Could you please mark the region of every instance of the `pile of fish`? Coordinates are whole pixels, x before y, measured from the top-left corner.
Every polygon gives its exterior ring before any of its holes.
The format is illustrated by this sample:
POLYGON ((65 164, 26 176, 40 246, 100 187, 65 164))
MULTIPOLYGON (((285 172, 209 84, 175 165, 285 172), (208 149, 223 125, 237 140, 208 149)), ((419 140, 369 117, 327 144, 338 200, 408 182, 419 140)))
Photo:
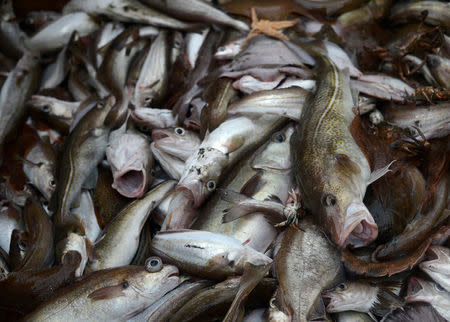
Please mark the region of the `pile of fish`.
POLYGON ((16 17, 12 0, 0 3, 0 321, 441 321, 450 320, 450 174, 450 5, 447 1, 337 0, 220 0, 69 0, 61 11, 32 11, 16 17))

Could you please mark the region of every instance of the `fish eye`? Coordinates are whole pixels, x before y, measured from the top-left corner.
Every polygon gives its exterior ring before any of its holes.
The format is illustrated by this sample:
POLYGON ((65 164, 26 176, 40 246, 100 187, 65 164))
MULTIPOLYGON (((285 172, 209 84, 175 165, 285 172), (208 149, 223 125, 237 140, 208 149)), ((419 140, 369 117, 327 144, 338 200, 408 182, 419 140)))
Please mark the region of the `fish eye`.
POLYGON ((216 185, 215 181, 212 180, 207 182, 207 187, 209 191, 213 191, 216 187, 216 185))
POLYGON ((337 202, 336 197, 332 194, 325 194, 322 199, 322 204, 325 206, 331 207, 336 205, 337 202))
POLYGON ((104 107, 104 103, 102 102, 98 102, 96 106, 98 109, 102 109, 104 107))
POLYGON ((123 286, 121 287, 125 289, 129 287, 129 283, 127 281, 123 281, 125 282, 122 282, 121 286, 123 286))
POLYGON ((145 103, 150 104, 152 102, 152 98, 150 97, 145 97, 144 99, 145 103))
POLYGON ((175 127, 175 131, 174 129, 175 133, 176 133, 180 135, 184 135, 185 134, 185 130, 183 128, 179 127, 177 127, 176 129, 175 127))
POLYGON ((51 186, 55 186, 56 184, 55 180, 51 179, 49 182, 49 183, 51 186))
POLYGON ((50 110, 50 106, 48 105, 44 105, 42 108, 43 112, 48 113, 50 110))
POLYGON ((435 289, 440 292, 444 292, 445 290, 440 284, 436 283, 435 284, 435 289))
POLYGON ((145 132, 147 132, 149 130, 147 126, 146 125, 142 125, 144 126, 141 126, 141 130, 145 132))
POLYGON ((347 286, 343 283, 338 284, 336 287, 338 290, 343 290, 347 289, 347 286))
POLYGON ((151 177, 155 177, 156 175, 155 171, 153 170, 152 169, 150 173, 151 177))
POLYGON ((272 141, 275 142, 281 143, 285 141, 285 136, 283 134, 279 133, 275 133, 272 137, 272 141))
POLYGON ((21 251, 25 251, 27 248, 27 247, 26 243, 22 240, 20 240, 18 244, 19 248, 21 251))
POLYGON ((145 269, 149 272, 158 272, 162 269, 163 265, 162 260, 158 257, 149 257, 145 262, 145 269))
POLYGON ((225 47, 223 46, 222 46, 218 48, 218 52, 221 52, 225 51, 225 47))

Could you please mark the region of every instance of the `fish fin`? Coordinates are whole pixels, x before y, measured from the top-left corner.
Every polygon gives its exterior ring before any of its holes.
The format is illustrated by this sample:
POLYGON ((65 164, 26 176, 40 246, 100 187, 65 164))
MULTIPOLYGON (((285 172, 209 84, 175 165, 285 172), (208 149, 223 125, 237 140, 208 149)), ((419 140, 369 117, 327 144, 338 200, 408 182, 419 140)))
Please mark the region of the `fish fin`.
POLYGON ((99 259, 95 249, 95 246, 86 236, 85 241, 86 250, 88 257, 88 258, 90 261, 94 261, 99 259))
POLYGON ((248 196, 250 196, 254 194, 260 185, 262 181, 262 171, 258 171, 255 175, 248 180, 242 187, 240 191, 241 194, 248 196))
POLYGON ((324 321, 326 317, 326 309, 323 300, 321 296, 318 296, 316 300, 313 304, 308 312, 307 317, 307 321, 324 321))
POLYGON ((266 198, 263 200, 268 201, 277 202, 281 204, 283 204, 283 203, 279 197, 273 194, 270 195, 266 198))
POLYGON ((105 300, 123 296, 126 296, 123 292, 123 286, 124 285, 120 284, 118 285, 110 286, 101 288, 96 290, 88 295, 88 296, 92 301, 105 300))
POLYGON ((98 176, 98 169, 99 168, 95 167, 94 168, 88 176, 84 182, 82 186, 82 189, 89 190, 91 190, 95 188, 97 184, 98 176))
POLYGON ((224 146, 227 148, 227 152, 228 154, 233 152, 237 150, 244 145, 245 141, 244 137, 243 137, 240 135, 234 135, 229 142, 230 143, 224 146))
POLYGON ((376 170, 372 172, 368 181, 367 185, 368 185, 374 182, 382 177, 386 174, 391 171, 390 166, 397 160, 394 160, 389 163, 389 164, 382 168, 376 170))
POLYGON ((377 296, 376 300, 370 310, 374 315, 379 316, 384 316, 386 315, 398 307, 402 307, 403 303, 402 299, 396 295, 386 288, 380 287, 377 296))
POLYGON ((231 207, 223 210, 222 223, 228 223, 235 220, 240 218, 248 214, 249 214, 249 212, 238 205, 234 205, 231 207))
POLYGON ((239 288, 235 297, 223 321, 227 322, 236 321, 238 320, 239 313, 241 312, 244 306, 248 296, 251 292, 261 280, 270 268, 272 263, 272 261, 266 265, 262 266, 256 266, 250 263, 244 263, 244 273, 240 279, 239 288))
POLYGON ((218 192, 221 198, 222 199, 228 202, 234 203, 238 203, 248 199, 249 197, 246 196, 242 194, 236 192, 232 190, 226 189, 217 189, 218 192))

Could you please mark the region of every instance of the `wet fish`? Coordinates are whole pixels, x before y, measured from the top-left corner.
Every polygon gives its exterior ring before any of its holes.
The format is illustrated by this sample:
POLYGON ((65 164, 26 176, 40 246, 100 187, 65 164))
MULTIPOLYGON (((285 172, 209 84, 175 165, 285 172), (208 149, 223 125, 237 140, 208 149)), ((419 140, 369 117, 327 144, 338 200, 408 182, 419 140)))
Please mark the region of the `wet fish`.
POLYGON ((446 291, 443 287, 438 284, 434 282, 426 281, 416 277, 410 279, 408 287, 408 294, 405 298, 405 301, 409 303, 412 302, 423 302, 430 303, 436 310, 439 314, 447 320, 450 320, 450 293, 446 291))
POLYGON ((163 12, 180 19, 199 22, 205 22, 228 26, 235 28, 242 31, 248 31, 249 29, 248 25, 241 21, 232 18, 220 10, 215 8, 208 3, 200 0, 193 0, 188 4, 182 0, 167 0, 163 1, 157 0, 145 0, 144 2, 150 6, 162 11, 163 12))
POLYGON ((383 317, 395 309, 400 307, 404 304, 402 300, 398 295, 401 286, 395 283, 389 284, 388 282, 384 283, 379 283, 361 280, 355 280, 338 284, 335 288, 326 292, 321 296, 329 302, 326 308, 327 312, 332 313, 347 311, 355 311, 367 313, 371 316, 375 318, 374 316, 383 317))
MULTIPOLYGON (((427 56, 427 61, 433 75, 442 88, 446 89, 450 89, 450 59, 431 54, 427 56)), ((450 4, 448 8, 450 11, 450 4)))
POLYGON ((14 205, 10 202, 2 202, 0 208, 0 248, 9 254, 10 250, 11 235, 14 230, 24 231, 24 225, 22 217, 21 210, 14 205))
POLYGON ((299 225, 300 230, 296 230, 290 227, 285 232, 279 245, 279 249, 275 256, 275 269, 279 285, 280 299, 279 303, 283 303, 282 307, 282 311, 289 315, 293 321, 306 321, 316 313, 316 303, 320 298, 321 291, 342 280, 343 278, 343 271, 340 265, 340 253, 329 241, 319 227, 312 222, 311 218, 303 218, 299 225))
POLYGON ((441 246, 432 246, 426 251, 427 259, 418 265, 425 272, 437 283, 441 286, 446 289, 447 292, 450 292, 450 251, 448 248, 441 246))
POLYGON ((425 22, 432 25, 436 25, 445 26, 446 28, 450 28, 450 4, 448 3, 436 1, 421 1, 419 2, 415 2, 404 4, 399 4, 392 8, 390 15, 390 21, 397 23, 404 23, 411 20, 420 21, 422 20, 422 12, 425 11, 427 12, 425 19, 425 22))
POLYGON ((351 80, 351 88, 367 95, 375 97, 381 99, 386 100, 403 101, 409 96, 414 95, 414 90, 410 86, 399 79, 395 78, 385 75, 378 74, 376 75, 363 75, 357 80, 351 80))
POLYGON ((72 0, 63 8, 63 13, 66 14, 72 12, 82 11, 94 15, 106 15, 111 19, 123 22, 140 23, 169 28, 180 29, 190 29, 196 25, 184 22, 183 22, 161 13, 147 6, 136 0, 128 0, 124 1, 118 0, 104 0, 97 2, 92 2, 88 0, 72 0))
POLYGON ((214 56, 217 60, 231 59, 237 55, 243 50, 247 43, 247 38, 245 37, 241 37, 243 38, 238 38, 227 42, 218 48, 214 56))
POLYGON ((28 321, 58 321, 72 319, 81 319, 87 321, 95 321, 106 318, 113 320, 124 320, 131 317, 156 301, 166 293, 178 285, 178 271, 176 267, 160 263, 159 267, 150 272, 139 266, 127 266, 95 272, 79 282, 63 289, 24 318, 28 321))
POLYGON ((252 150, 261 144, 271 133, 285 122, 282 118, 267 115, 254 119, 243 117, 239 117, 230 119, 223 123, 212 132, 204 139, 197 152, 192 155, 186 162, 185 170, 179 182, 177 190, 188 190, 192 195, 191 199, 194 201, 194 207, 198 208, 216 187, 223 173, 243 157, 247 152, 252 150), (258 131, 259 136, 253 136, 254 131, 258 131))
POLYGON ((50 52, 61 48, 68 43, 73 32, 76 31, 80 37, 86 36, 98 29, 99 25, 85 12, 76 12, 63 15, 63 16, 45 27, 28 40, 27 45, 30 49, 40 52, 50 52))
POLYGON ((20 233, 16 229, 17 235, 13 232, 10 253, 12 267, 14 271, 23 271, 33 269, 48 268, 53 264, 54 258, 54 237, 53 226, 47 214, 40 203, 33 198, 29 198, 26 203, 24 209, 24 219, 27 231, 20 233))
POLYGON ((138 106, 159 106, 167 94, 169 78, 169 35, 167 31, 161 30, 153 42, 144 61, 140 74, 135 87, 134 100, 134 104, 138 106))
POLYGON ((83 226, 83 230, 86 236, 92 244, 97 240, 97 238, 101 232, 101 224, 97 216, 95 207, 93 199, 90 192, 86 190, 83 190, 80 195, 80 199, 77 207, 73 207, 71 210, 71 216, 74 216, 78 218, 83 226))
POLYGON ((82 276, 84 272, 86 265, 88 261, 88 247, 90 247, 90 241, 84 236, 79 235, 75 233, 70 232, 65 239, 59 242, 56 247, 56 255, 58 259, 61 263, 64 263, 65 257, 74 252, 79 253, 80 259, 77 263, 74 268, 74 274, 77 278, 82 276))
POLYGON ((140 107, 136 107, 131 110, 131 117, 133 120, 139 127, 143 132, 147 132, 152 129, 162 129, 170 127, 175 127, 177 123, 176 118, 172 115, 172 111, 168 109, 150 108, 140 107))
POLYGON ((173 188, 176 182, 172 181, 166 181, 153 189, 142 198, 134 201, 124 208, 105 228, 102 235, 95 246, 96 259, 89 264, 89 270, 93 271, 130 264, 138 248, 139 238, 142 228, 151 212, 173 188))
POLYGON ((150 174, 154 162, 150 147, 150 143, 145 136, 133 129, 123 129, 121 128, 111 133, 106 152, 106 156, 111 168, 114 180, 112 187, 125 197, 132 198, 139 198, 143 196, 151 182, 153 178, 150 174))
POLYGON ((8 77, 2 87, 0 94, 0 146, 4 143, 8 135, 17 128, 20 121, 25 115, 25 103, 38 87, 39 75, 39 55, 27 51, 17 63, 15 68, 9 73, 8 77))
POLYGON ((378 228, 373 218, 362 201, 367 185, 381 176, 387 169, 382 169, 371 174, 367 159, 356 143, 350 132, 349 128, 354 116, 352 109, 353 105, 348 78, 328 58, 322 57, 319 72, 321 76, 316 93, 309 103, 305 104, 299 123, 299 127, 291 138, 291 147, 292 151, 295 177, 300 190, 303 205, 311 210, 317 220, 341 249, 348 246, 359 247, 369 244, 377 238, 378 228))
POLYGON ((210 28, 204 28, 200 33, 198 32, 190 32, 186 34, 186 54, 188 57, 189 63, 192 69, 194 68, 199 54, 199 51, 206 37, 210 30, 210 28))
MULTIPOLYGON (((55 224, 60 225, 65 225, 71 222, 75 218, 71 218, 69 212, 75 200, 79 197, 82 187, 86 180, 96 168, 98 164, 104 157, 108 139, 111 128, 104 124, 106 118, 112 109, 114 101, 112 97, 109 97, 102 101, 98 101, 95 105, 80 121, 66 140, 64 150, 62 154, 57 175, 57 188, 56 193, 57 207, 57 211, 55 215, 55 224)), ((77 222, 75 226, 80 225, 77 222)))

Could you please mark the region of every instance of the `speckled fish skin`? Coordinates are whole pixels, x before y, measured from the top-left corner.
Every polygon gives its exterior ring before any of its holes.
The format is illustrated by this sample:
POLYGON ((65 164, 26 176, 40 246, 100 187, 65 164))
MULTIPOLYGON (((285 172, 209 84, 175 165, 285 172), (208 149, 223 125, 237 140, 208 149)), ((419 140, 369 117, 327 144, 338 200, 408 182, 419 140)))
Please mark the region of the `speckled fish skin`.
POLYGON ((231 237, 225 235, 203 231, 195 230, 173 230, 169 231, 159 232, 154 238, 152 242, 152 251, 163 259, 177 265, 182 270, 189 273, 207 278, 220 280, 232 275, 238 275, 243 274, 245 264, 250 263, 257 267, 263 267, 269 265, 272 261, 270 258, 262 254, 247 246, 243 246, 239 241, 231 237))
POLYGON ((272 132, 283 125, 287 121, 280 117, 265 115, 254 119, 245 117, 239 117, 227 120, 218 127, 205 138, 199 148, 186 162, 184 173, 179 182, 177 189, 189 191, 192 196, 191 198, 194 202, 194 207, 198 208, 214 190, 224 172, 232 166, 250 151, 262 144, 272 132), (258 130, 259 136, 252 135, 258 130))
MULTIPOLYGON (((284 203, 288 198, 288 192, 292 185, 292 167, 290 155, 290 138, 294 130, 293 125, 289 124, 281 130, 273 134, 271 140, 255 151, 253 155, 236 166, 224 181, 220 188, 240 191, 245 186, 254 199, 263 200, 274 196, 284 203), (280 135, 285 140, 279 140, 280 135)), ((223 223, 224 210, 230 207, 229 203, 223 200, 216 191, 200 210, 197 220, 193 225, 194 229, 204 230, 223 234, 233 237, 260 252, 265 252, 276 237, 278 233, 272 223, 268 221, 263 213, 252 213, 228 223, 223 223)))
POLYGON ((72 221, 69 212, 75 199, 80 195, 82 186, 88 177, 105 155, 110 128, 104 124, 105 119, 112 109, 114 101, 113 96, 98 102, 80 121, 67 138, 57 173, 57 191, 56 189, 57 211, 55 214, 55 224, 60 224, 64 225, 72 221))
POLYGON ((360 247, 366 245, 376 239, 379 230, 374 220, 362 201, 369 181, 371 171, 367 159, 352 137, 349 127, 354 117, 352 110, 353 103, 350 91, 348 76, 344 75, 328 58, 320 56, 320 80, 317 91, 310 101, 304 105, 298 129, 291 138, 291 145, 294 168, 294 173, 305 207, 312 211, 313 216, 328 233, 332 239, 339 247, 343 248, 350 244, 355 247, 360 247))
POLYGON ((128 265, 132 260, 138 248, 139 238, 142 228, 151 212, 167 195, 171 191, 175 185, 174 181, 169 180, 159 185, 146 194, 143 198, 135 200, 123 209, 105 228, 103 232, 104 236, 99 240, 95 246, 95 251, 97 255, 97 259, 91 262, 88 267, 89 271, 93 271, 125 265, 128 265))
POLYGON ((79 282, 65 288, 60 291, 30 314, 25 317, 25 321, 68 321, 72 320, 97 321, 106 319, 110 321, 124 321, 151 304, 178 285, 178 269, 170 265, 165 265, 160 271, 152 273, 148 272, 141 266, 126 266, 95 272, 79 282))
POLYGON ((287 314, 291 316, 292 320, 301 322, 307 321, 314 312, 314 303, 320 297, 321 291, 337 283, 343 279, 343 270, 340 264, 340 253, 335 246, 331 244, 322 231, 317 225, 313 224, 311 218, 303 218, 299 224, 300 230, 296 230, 292 228, 288 228, 285 232, 281 242, 280 247, 275 257, 275 268, 283 301, 287 305, 283 309, 287 314))
POLYGON ((0 147, 4 142, 8 135, 17 128, 19 121, 25 116, 25 103, 37 88, 38 87, 39 73, 39 56, 31 52, 26 52, 17 63, 15 68, 11 71, 1 89, 0 96, 0 147))

